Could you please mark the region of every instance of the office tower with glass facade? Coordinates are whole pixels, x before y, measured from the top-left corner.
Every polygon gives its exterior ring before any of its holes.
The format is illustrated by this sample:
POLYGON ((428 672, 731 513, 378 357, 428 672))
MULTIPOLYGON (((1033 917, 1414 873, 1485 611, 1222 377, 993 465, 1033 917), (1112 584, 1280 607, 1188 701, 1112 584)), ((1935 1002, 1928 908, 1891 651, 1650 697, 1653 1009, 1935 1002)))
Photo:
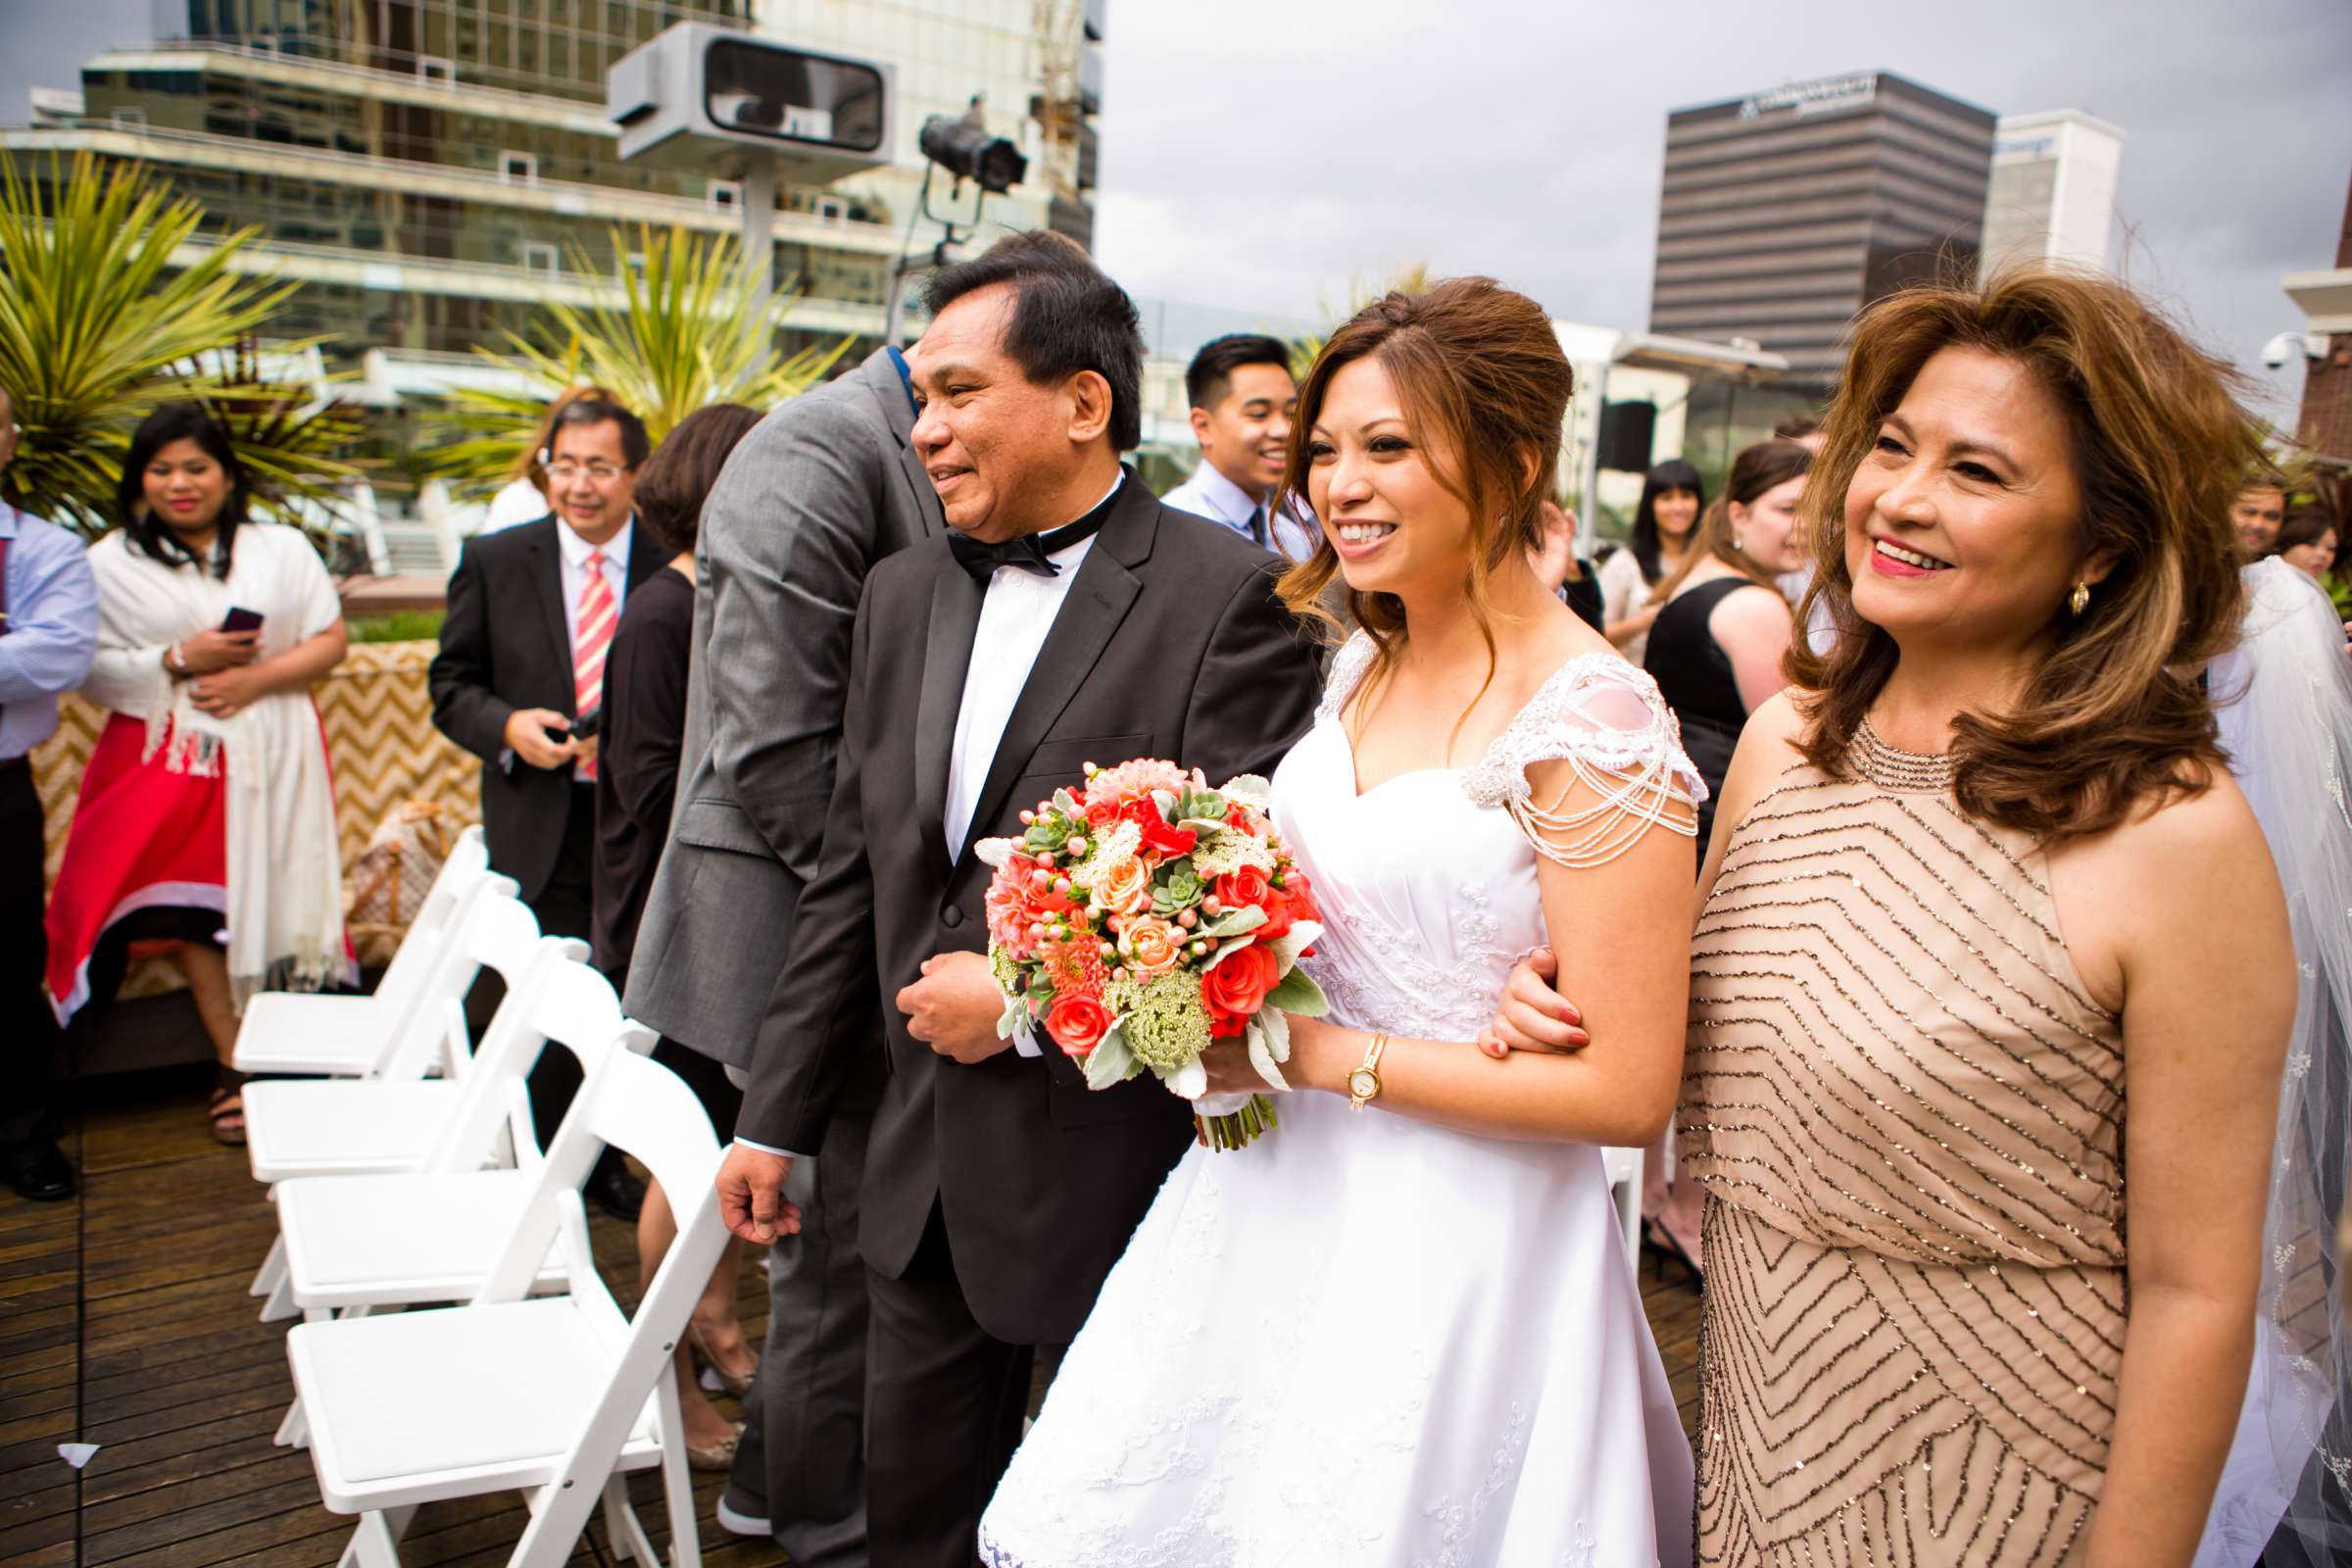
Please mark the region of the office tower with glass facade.
POLYGON ((1848 325, 1862 307, 1907 283, 1935 277, 1973 278, 1981 239, 1996 117, 1890 73, 1865 73, 1788 85, 1742 98, 1675 111, 1669 116, 1649 326, 1656 333, 1755 345, 1786 358, 1796 382, 1823 387, 1835 376, 1848 325))
POLYGON ((348 360, 368 349, 430 357, 497 343, 542 300, 586 303, 593 279, 615 275, 640 224, 733 235, 742 229, 741 188, 722 172, 646 168, 617 158, 617 129, 605 116, 606 71, 674 23, 696 21, 759 31, 795 44, 894 63, 902 92, 893 164, 830 187, 779 187, 773 236, 776 278, 799 292, 785 346, 880 336, 893 270, 905 246, 923 254, 938 231, 913 213, 923 163, 914 137, 925 113, 963 111, 978 92, 992 132, 1012 139, 1032 159, 1029 180, 989 205, 990 224, 1054 225, 1090 238, 1101 8, 1073 0, 870 0, 855 5, 778 0, 154 0, 148 32, 80 65, 78 91, 37 92, 34 122, 0 129, 0 147, 19 155, 84 152, 154 168, 205 208, 200 247, 247 225, 262 231, 239 265, 302 284, 272 325, 272 337, 324 337, 330 358, 348 360))

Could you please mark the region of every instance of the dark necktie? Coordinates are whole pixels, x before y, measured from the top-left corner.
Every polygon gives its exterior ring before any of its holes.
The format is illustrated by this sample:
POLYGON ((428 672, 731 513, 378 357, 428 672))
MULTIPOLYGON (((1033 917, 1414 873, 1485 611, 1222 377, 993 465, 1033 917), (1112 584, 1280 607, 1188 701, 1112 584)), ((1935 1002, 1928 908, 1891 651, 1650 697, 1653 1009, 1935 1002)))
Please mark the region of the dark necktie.
POLYGON ((1102 526, 1124 484, 1124 479, 1097 508, 1076 521, 1043 534, 1033 533, 998 543, 983 542, 951 530, 948 543, 955 560, 984 588, 996 569, 1007 566, 1043 577, 1058 576, 1058 567, 1049 557, 1095 534, 1102 526))
POLYGON ((1262 504, 1252 509, 1248 525, 1251 539, 1261 548, 1267 548, 1268 544, 1265 508, 1262 504))

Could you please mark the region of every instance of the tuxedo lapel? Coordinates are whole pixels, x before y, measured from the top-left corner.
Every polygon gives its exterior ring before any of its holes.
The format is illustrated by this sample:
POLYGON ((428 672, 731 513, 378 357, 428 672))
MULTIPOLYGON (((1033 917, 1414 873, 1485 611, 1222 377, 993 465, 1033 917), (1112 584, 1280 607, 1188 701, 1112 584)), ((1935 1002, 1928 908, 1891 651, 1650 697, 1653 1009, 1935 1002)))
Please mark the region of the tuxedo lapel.
POLYGON ((559 676, 557 683, 564 695, 559 710, 576 715, 573 675, 574 660, 563 601, 561 551, 555 530, 564 526, 553 514, 530 525, 532 561, 530 575, 559 676))
POLYGON ((929 861, 943 881, 952 868, 944 837, 947 795, 956 728, 985 590, 944 549, 937 548, 915 728, 917 829, 927 847, 929 861))
MULTIPOLYGON (((1129 473, 1126 490, 1082 564, 1006 723, 965 834, 965 855, 986 834, 1034 750, 1090 675, 1143 586, 1130 567, 1149 557, 1160 506, 1139 480, 1129 473)), ((1126 759, 1101 759, 1107 766, 1126 759)))

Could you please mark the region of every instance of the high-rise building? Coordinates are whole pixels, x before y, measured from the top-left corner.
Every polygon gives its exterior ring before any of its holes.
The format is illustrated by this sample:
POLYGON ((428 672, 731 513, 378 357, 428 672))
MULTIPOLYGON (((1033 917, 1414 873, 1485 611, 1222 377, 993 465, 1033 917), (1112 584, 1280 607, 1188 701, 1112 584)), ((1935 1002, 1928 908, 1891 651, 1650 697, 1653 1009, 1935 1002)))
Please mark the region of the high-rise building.
POLYGON ((2001 118, 1997 123, 1981 252, 1981 276, 2015 262, 2048 259, 2103 270, 2107 265, 2124 131, 2081 111, 2066 110, 2001 118))
POLYGON ((1650 323, 1652 332, 1757 345, 1788 359, 1794 379, 1821 386, 1835 376, 1848 323, 1865 305, 1910 282, 1945 275, 1974 276, 1995 126, 1994 115, 1883 71, 1825 78, 1673 112, 1668 121, 1650 323))
POLYGON ((962 114, 979 93, 992 132, 1012 139, 1032 161, 1027 181, 989 205, 989 222, 1091 234, 1102 0, 153 0, 149 28, 80 66, 78 91, 35 91, 36 122, 0 129, 0 148, 16 154, 82 151, 158 170, 205 209, 197 251, 247 225, 262 231, 238 264, 302 285, 272 323, 272 336, 322 337, 340 360, 372 348, 425 355, 496 344, 542 300, 586 303, 592 279, 614 275, 639 224, 731 234, 742 228, 741 189, 722 173, 622 163, 603 103, 612 63, 680 21, 745 27, 805 46, 894 63, 901 95, 893 164, 836 186, 779 187, 773 234, 775 275, 799 292, 787 345, 880 336, 895 264, 906 247, 925 254, 939 230, 913 211, 924 164, 915 135, 926 113, 962 114))

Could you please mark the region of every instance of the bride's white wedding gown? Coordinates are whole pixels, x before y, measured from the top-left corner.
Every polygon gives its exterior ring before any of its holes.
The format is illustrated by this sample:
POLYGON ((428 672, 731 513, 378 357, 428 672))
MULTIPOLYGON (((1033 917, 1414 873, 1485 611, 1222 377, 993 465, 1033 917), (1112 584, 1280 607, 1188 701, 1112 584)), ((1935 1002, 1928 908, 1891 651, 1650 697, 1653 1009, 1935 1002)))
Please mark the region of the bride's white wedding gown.
MULTIPOLYGON (((1690 1561, 1692 1459, 1644 1315, 1594 1147, 1476 1138, 1316 1093, 1279 1098, 1280 1127, 1244 1152, 1194 1148, 1175 1168, 1112 1272, 981 1524, 981 1556, 997 1568, 1155 1568, 1479 1565, 1577 1568, 1690 1561)), ((1689 800, 1702 792, 1650 679, 1612 655, 1581 656, 1553 675, 1475 768, 1409 772, 1357 796, 1352 756, 1337 712, 1371 653, 1360 633, 1340 655, 1317 723, 1277 769, 1273 814, 1316 889, 1327 926, 1309 965, 1341 1023, 1409 1037, 1471 1042, 1491 1016, 1512 963, 1545 941, 1534 848, 1513 813, 1530 761, 1566 758, 1605 788, 1665 785, 1689 800)))

